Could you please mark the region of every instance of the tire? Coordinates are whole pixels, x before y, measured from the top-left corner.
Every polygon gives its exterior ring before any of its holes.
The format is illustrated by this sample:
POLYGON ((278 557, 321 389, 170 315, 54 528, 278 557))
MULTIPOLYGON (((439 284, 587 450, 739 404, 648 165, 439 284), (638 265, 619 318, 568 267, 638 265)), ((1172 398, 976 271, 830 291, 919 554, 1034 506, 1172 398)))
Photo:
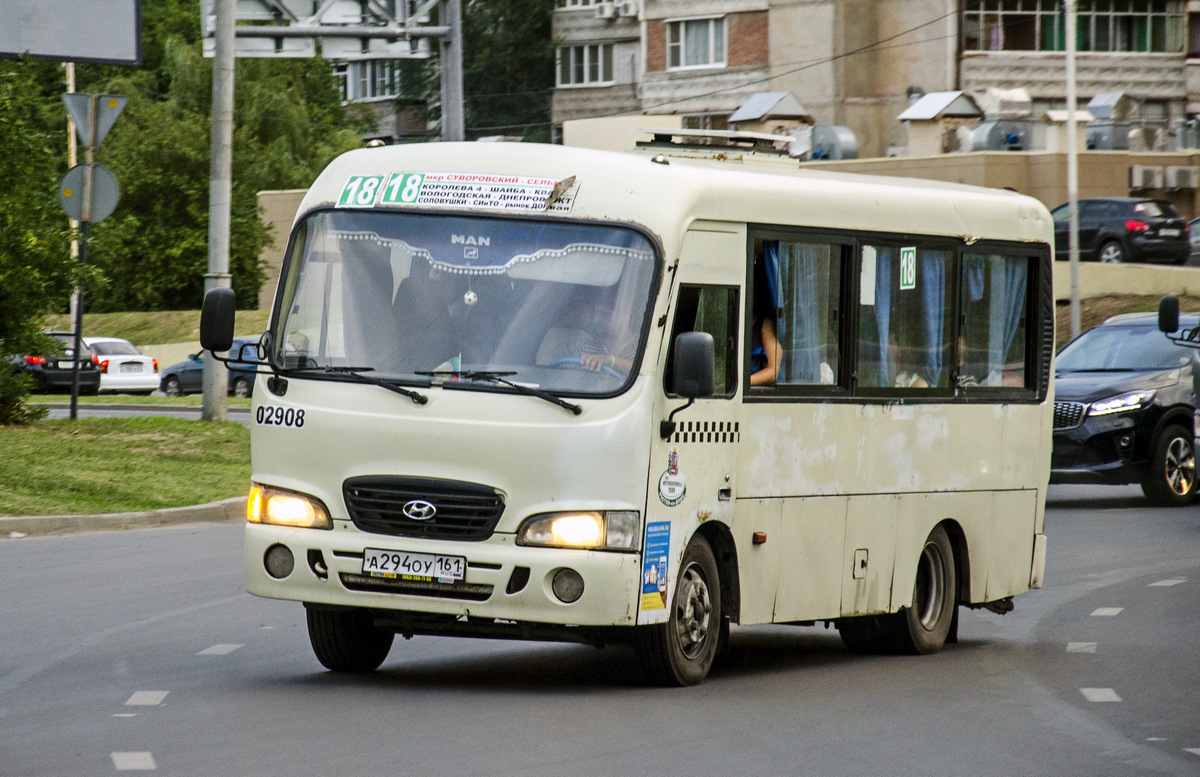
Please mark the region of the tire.
POLYGON ((685 686, 698 684, 708 675, 720 646, 723 618, 719 578, 715 558, 707 541, 701 536, 695 536, 688 545, 681 560, 668 620, 665 624, 637 627, 636 646, 647 678, 656 684, 667 686, 685 686))
POLYGON ((248 378, 243 377, 239 377, 234 380, 231 391, 234 396, 243 398, 251 396, 252 390, 252 385, 248 378))
POLYGON ((169 376, 164 380, 162 390, 166 396, 179 397, 184 395, 180 381, 176 376, 169 376))
POLYGON ((1107 240, 1099 248, 1097 254, 1097 258, 1100 263, 1122 263, 1126 261, 1124 249, 1119 241, 1113 240, 1107 240))
POLYGON ((926 540, 918 560, 912 603, 893 614, 846 618, 838 621, 838 629, 843 642, 852 653, 928 654, 938 652, 944 646, 952 626, 957 606, 957 570, 953 549, 946 531, 940 526, 934 529, 926 540))
POLYGON ((1185 506, 1193 501, 1196 489, 1196 467, 1194 443, 1191 433, 1184 427, 1173 425, 1165 428, 1154 441, 1144 477, 1141 486, 1146 497, 1156 506, 1185 506))
POLYGON ((306 606, 307 622, 310 641, 315 655, 322 665, 333 672, 350 673, 368 673, 378 668, 387 657, 394 639, 394 634, 374 627, 370 614, 359 610, 330 610, 306 606))

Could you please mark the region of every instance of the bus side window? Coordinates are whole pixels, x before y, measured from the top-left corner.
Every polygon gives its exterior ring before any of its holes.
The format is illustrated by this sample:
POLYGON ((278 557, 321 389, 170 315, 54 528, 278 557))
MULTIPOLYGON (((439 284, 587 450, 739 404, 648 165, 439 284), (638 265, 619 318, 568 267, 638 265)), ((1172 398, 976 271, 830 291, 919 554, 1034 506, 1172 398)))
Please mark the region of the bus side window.
POLYGON ((839 372, 839 340, 838 307, 842 294, 842 249, 840 245, 782 240, 763 240, 761 258, 756 260, 754 299, 768 299, 775 312, 773 319, 781 360, 775 385, 831 385, 836 383, 839 372), (757 271, 760 260, 762 272, 757 271))
POLYGON ((1030 388, 1027 371, 1026 344, 1027 301, 1029 296, 1030 261, 1027 257, 966 253, 963 260, 962 315, 963 323, 959 346, 958 388, 991 387, 1030 388))
POLYGON ((673 378, 674 346, 676 337, 682 333, 692 331, 706 332, 713 336, 715 348, 714 380, 716 397, 731 397, 736 383, 739 288, 730 286, 688 285, 682 284, 679 290, 664 377, 664 387, 671 387, 673 378))

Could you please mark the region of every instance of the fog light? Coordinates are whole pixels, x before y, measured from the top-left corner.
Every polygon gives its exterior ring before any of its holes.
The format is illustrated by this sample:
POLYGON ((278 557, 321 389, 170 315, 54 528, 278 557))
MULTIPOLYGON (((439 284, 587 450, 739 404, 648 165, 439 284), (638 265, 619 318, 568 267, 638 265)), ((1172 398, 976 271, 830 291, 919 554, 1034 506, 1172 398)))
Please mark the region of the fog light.
POLYGON ((584 582, 580 574, 572 569, 560 569, 554 576, 552 582, 552 589, 555 596, 564 603, 573 603, 581 597, 584 590, 584 582))
POLYGON ((288 548, 280 544, 276 544, 267 549, 264 559, 266 571, 272 578, 282 579, 291 574, 294 568, 294 556, 288 548))

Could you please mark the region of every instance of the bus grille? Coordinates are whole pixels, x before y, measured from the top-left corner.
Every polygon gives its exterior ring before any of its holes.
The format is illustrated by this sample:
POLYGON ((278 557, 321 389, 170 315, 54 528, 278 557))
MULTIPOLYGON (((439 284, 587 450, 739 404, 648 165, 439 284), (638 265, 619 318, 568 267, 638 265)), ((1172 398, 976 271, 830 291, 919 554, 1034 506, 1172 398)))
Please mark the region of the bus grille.
POLYGON ((1054 411, 1053 430, 1060 430, 1072 429, 1079 426, 1082 422, 1086 405, 1080 402, 1056 401, 1054 411))
POLYGON ((388 476, 367 476, 348 479, 343 483, 343 495, 349 515, 356 527, 365 532, 398 536, 469 541, 481 541, 490 537, 504 510, 503 496, 492 487, 466 482, 427 478, 407 478, 388 476))

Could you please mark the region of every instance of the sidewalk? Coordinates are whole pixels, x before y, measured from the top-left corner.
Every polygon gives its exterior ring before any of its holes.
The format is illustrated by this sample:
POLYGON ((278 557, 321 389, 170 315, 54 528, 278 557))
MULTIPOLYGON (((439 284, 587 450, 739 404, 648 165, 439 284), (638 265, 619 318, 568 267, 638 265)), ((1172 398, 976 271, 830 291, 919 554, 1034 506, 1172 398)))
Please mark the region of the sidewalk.
POLYGON ((246 497, 236 497, 201 505, 136 512, 90 515, 22 516, 0 516, 0 540, 34 536, 60 535, 82 532, 156 527, 205 522, 231 523, 245 520, 246 497))

